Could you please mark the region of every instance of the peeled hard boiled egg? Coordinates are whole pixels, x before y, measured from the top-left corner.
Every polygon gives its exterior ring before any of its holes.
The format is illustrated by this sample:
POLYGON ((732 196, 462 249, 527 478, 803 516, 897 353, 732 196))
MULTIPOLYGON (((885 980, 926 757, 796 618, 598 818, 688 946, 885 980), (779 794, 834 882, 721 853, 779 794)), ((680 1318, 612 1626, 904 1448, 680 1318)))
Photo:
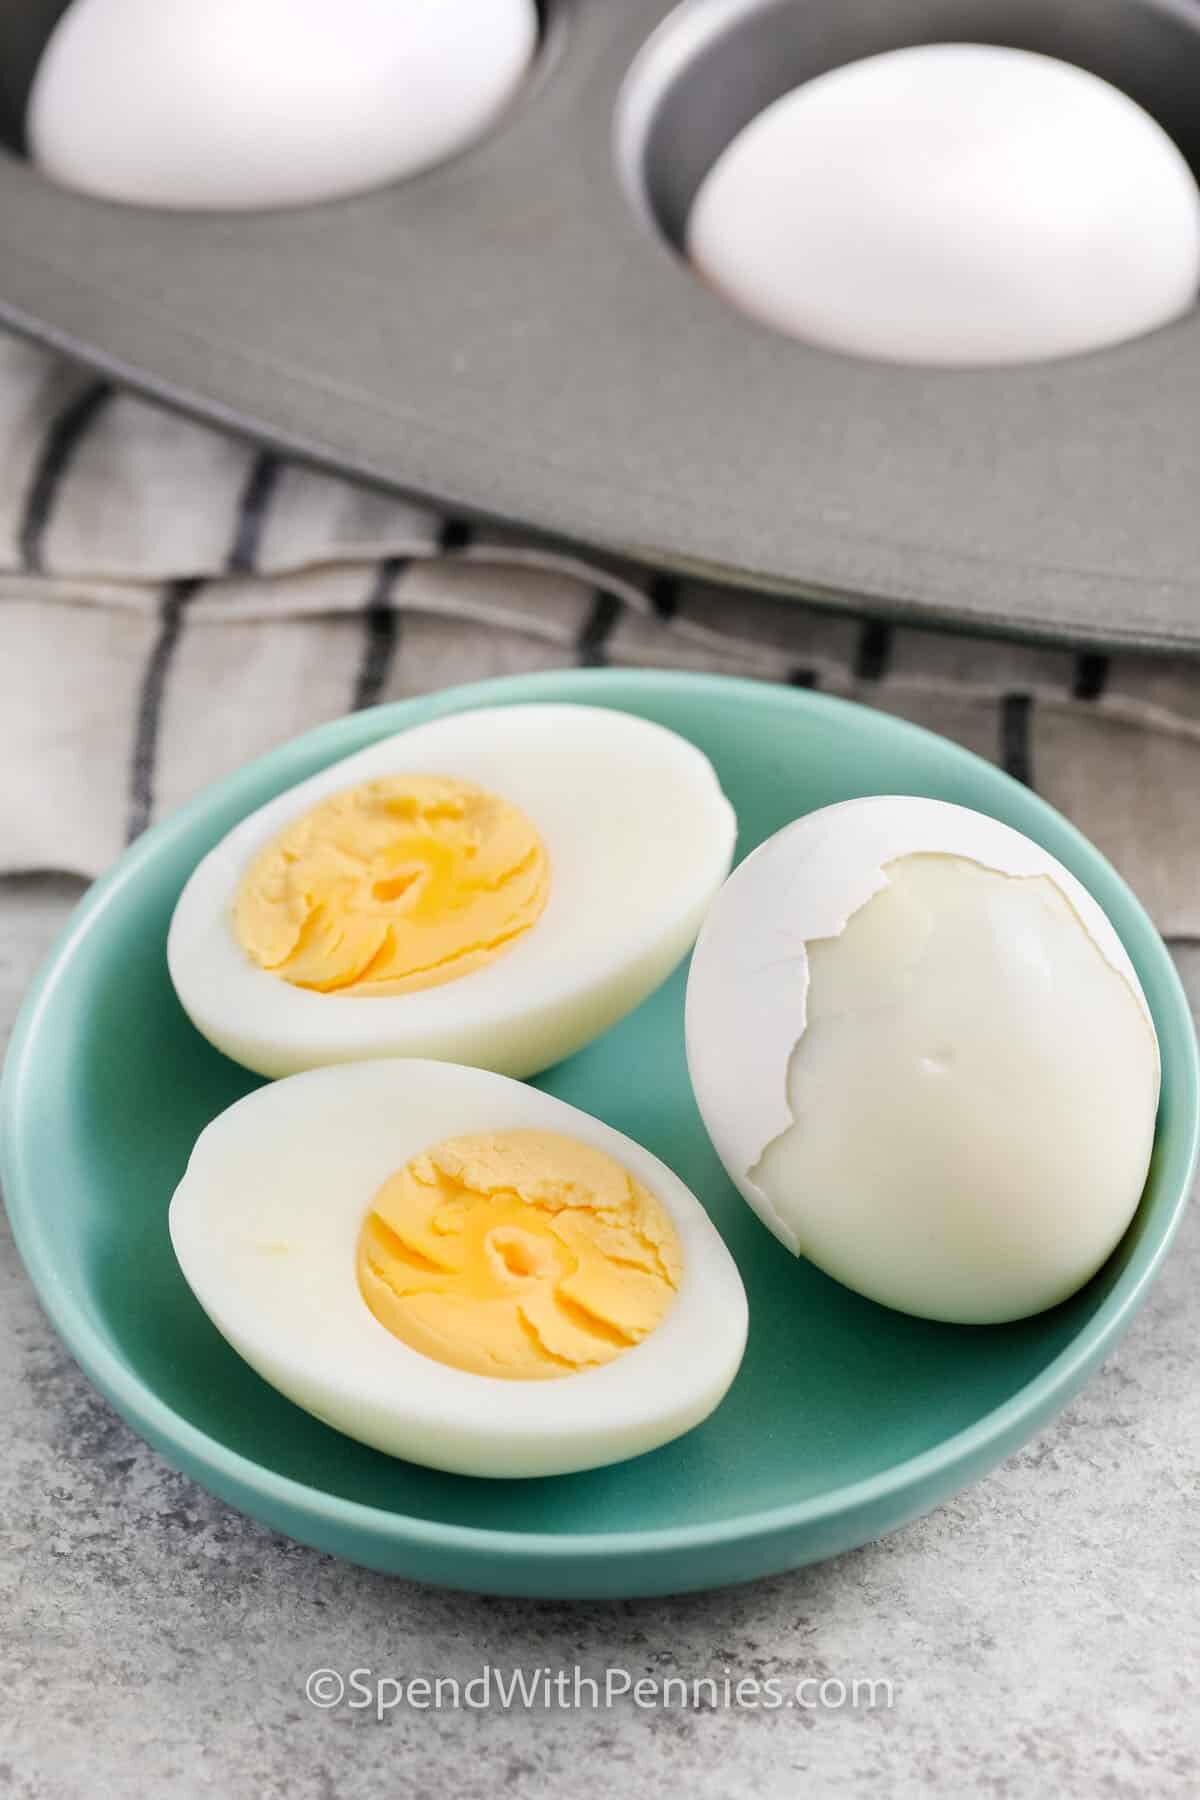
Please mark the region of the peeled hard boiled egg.
POLYGON ((575 1051, 639 1004, 685 955, 731 862, 737 822, 709 761, 695 746, 663 727, 611 709, 563 704, 531 704, 449 715, 372 745, 284 793, 244 820, 199 864, 179 898, 168 937, 168 967, 180 1001, 198 1029, 230 1057, 267 1076, 381 1055, 427 1056, 526 1076, 575 1051))
POLYGON ((769 839, 736 870, 712 906, 693 958, 685 1011, 689 1068, 704 1122, 732 1181, 777 1237, 849 1287, 898 1310, 952 1322, 995 1322, 1019 1318, 1054 1305, 1085 1283, 1117 1245, 1138 1206, 1152 1150, 1159 1086, 1158 1044, 1144 994, 1116 932, 1094 899, 1060 863, 1020 833, 981 814, 926 798, 879 797, 843 803, 806 816, 769 839))
POLYGON ((481 1070, 415 1060, 362 1063, 310 1072, 263 1088, 236 1103, 202 1132, 170 1208, 170 1234, 181 1269, 202 1307, 238 1353, 274 1387, 330 1425, 385 1452, 442 1469, 487 1476, 542 1476, 597 1466, 653 1449, 695 1426, 719 1404, 739 1366, 747 1331, 747 1304, 737 1269, 699 1201, 660 1161, 609 1126, 537 1090, 481 1070))
POLYGON ((1150 331, 1189 310, 1200 286, 1200 191, 1180 151, 1154 119, 1126 94, 1079 67, 1027 51, 975 44, 937 44, 897 50, 839 67, 787 93, 752 120, 721 155, 697 192, 687 227, 687 253, 700 273, 732 304, 781 331, 832 349, 903 363, 961 365, 1023 362, 1094 350, 1150 331))
POLYGON ((534 0, 337 0, 88 0, 73 0, 55 28, 36 71, 26 121, 33 161, 58 182, 105 198, 160 207, 241 209, 305 205, 400 179, 456 153, 483 132, 509 103, 534 54, 539 28, 534 0))

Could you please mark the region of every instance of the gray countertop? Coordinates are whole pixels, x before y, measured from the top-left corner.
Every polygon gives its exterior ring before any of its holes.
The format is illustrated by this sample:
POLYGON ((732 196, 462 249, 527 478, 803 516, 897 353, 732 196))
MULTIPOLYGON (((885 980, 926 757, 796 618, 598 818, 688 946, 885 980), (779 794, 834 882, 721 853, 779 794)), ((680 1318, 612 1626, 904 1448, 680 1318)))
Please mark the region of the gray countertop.
MULTIPOLYGON (((817 1567, 744 1588, 676 1599, 580 1605, 502 1601, 427 1590, 352 1567, 268 1533, 169 1470, 94 1393, 47 1327, 5 1232, 0 1248, 0 1514, 6 1526, 0 1581, 3 1706, 0 1791, 27 1800, 81 1796, 252 1796, 329 1800, 334 1796, 577 1797, 594 1788, 728 1800, 733 1796, 1058 1796, 1193 1795, 1200 1791, 1200 1382, 1197 1371, 1200 1218, 1192 1211, 1153 1295, 1112 1360, 1052 1428, 980 1485, 891 1538, 817 1567), (304 1695, 311 1670, 366 1671, 352 1697, 382 1679, 474 1675, 486 1662, 505 1674, 578 1668, 592 1678, 663 1676, 891 1682, 873 1704, 775 1709, 671 1704, 435 1710, 313 1706, 304 1695)), ((65 879, 0 880, 0 1040, 6 1037, 24 986, 81 889, 65 879)), ((1176 951, 1195 1003, 1200 1003, 1200 946, 1176 951)))

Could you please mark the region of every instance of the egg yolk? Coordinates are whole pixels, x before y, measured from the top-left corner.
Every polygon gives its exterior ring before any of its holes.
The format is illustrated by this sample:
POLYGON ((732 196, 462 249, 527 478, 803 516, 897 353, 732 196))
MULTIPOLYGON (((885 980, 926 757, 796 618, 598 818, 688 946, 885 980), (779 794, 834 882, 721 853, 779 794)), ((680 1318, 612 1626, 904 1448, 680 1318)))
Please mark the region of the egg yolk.
POLYGON ((516 806, 470 783, 439 775, 395 775, 371 781, 332 797, 294 821, 255 857, 235 901, 234 928, 244 950, 257 965, 300 987, 324 993, 377 996, 402 994, 449 982, 496 959, 536 924, 550 895, 548 853, 531 821, 516 806))
POLYGON ((388 1179, 375 1196, 358 1240, 357 1273, 362 1294, 374 1316, 402 1342, 438 1361, 475 1373, 517 1379, 556 1378, 607 1363, 647 1337, 662 1321, 678 1289, 683 1257, 674 1225, 661 1203, 610 1156, 566 1136, 530 1129, 451 1138, 418 1156, 388 1179))

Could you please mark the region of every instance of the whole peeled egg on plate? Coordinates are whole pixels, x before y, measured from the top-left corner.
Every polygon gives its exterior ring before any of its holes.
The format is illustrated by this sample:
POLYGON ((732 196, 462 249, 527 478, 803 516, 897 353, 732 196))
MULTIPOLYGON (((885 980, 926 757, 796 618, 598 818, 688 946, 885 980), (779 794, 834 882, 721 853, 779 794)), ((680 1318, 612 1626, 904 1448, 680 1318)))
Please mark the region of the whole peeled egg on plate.
POLYGON ((483 133, 511 101, 537 49, 538 19, 535 0, 312 0, 72 0, 49 39, 35 74, 25 125, 32 158, 53 180, 101 198, 165 208, 250 209, 308 205, 401 179, 454 155, 483 133))
POLYGON ((697 747, 663 726, 603 706, 541 703, 456 712, 381 740, 282 793, 239 823, 196 867, 177 902, 168 934, 168 966, 177 995, 193 1023, 221 1051, 259 1073, 278 1076, 329 1063, 385 1056, 431 1057, 524 1077, 579 1049, 639 1004, 685 956, 731 863, 737 822, 709 761, 697 747))
POLYGON ((1187 312, 1200 290, 1200 191, 1184 157, 1156 120, 1119 89, 1082 68, 1033 52, 984 44, 924 44, 871 56, 814 77, 769 105, 734 138, 700 184, 686 227, 686 253, 704 279, 732 304, 771 327, 824 348, 895 362, 953 366, 1021 363, 1091 351, 1147 333, 1187 312))
POLYGON ((747 1333, 747 1302, 736 1267, 699 1201, 660 1161, 609 1126, 536 1089, 478 1069, 415 1060, 362 1063, 313 1071, 259 1089, 233 1105, 202 1132, 170 1207, 170 1230, 178 1263, 202 1307, 239 1354, 272 1385, 326 1423, 385 1452, 442 1469, 485 1476, 543 1476, 602 1465, 652 1449, 695 1426, 718 1405, 738 1370, 747 1333))
POLYGON ((970 1324, 1014 1320, 1055 1305, 1092 1277, 1122 1237, 1138 1206, 1152 1152, 1159 1087, 1158 1042, 1144 995, 1117 933, 1093 897, 1056 859, 1012 828, 961 807, 922 798, 879 797, 846 802, 805 816, 764 843, 734 872, 711 908, 693 957, 686 1006, 688 1064, 703 1120, 731 1180, 778 1238, 843 1283, 888 1306, 929 1318, 970 1324))

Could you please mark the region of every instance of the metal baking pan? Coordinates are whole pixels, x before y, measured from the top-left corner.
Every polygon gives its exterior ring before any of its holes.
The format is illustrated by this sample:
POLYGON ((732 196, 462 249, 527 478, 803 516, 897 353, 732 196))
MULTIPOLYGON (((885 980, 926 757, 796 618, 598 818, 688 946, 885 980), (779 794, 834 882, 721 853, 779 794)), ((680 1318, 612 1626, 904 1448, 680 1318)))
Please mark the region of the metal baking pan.
POLYGON ((688 0, 550 0, 539 67, 501 128, 453 163, 390 189, 297 212, 226 215, 147 212, 76 197, 44 182, 21 156, 20 121, 29 74, 63 0, 23 0, 0 18, 0 318, 144 390, 292 452, 479 514, 612 552, 826 602, 1064 639, 1200 648, 1200 313, 1112 351, 1014 370, 932 371, 858 361, 781 339, 732 312, 690 275, 674 245, 700 177, 743 122, 797 81, 860 55, 919 41, 1003 42, 1062 56, 1116 82, 1156 116, 1200 169, 1200 0, 688 0))

